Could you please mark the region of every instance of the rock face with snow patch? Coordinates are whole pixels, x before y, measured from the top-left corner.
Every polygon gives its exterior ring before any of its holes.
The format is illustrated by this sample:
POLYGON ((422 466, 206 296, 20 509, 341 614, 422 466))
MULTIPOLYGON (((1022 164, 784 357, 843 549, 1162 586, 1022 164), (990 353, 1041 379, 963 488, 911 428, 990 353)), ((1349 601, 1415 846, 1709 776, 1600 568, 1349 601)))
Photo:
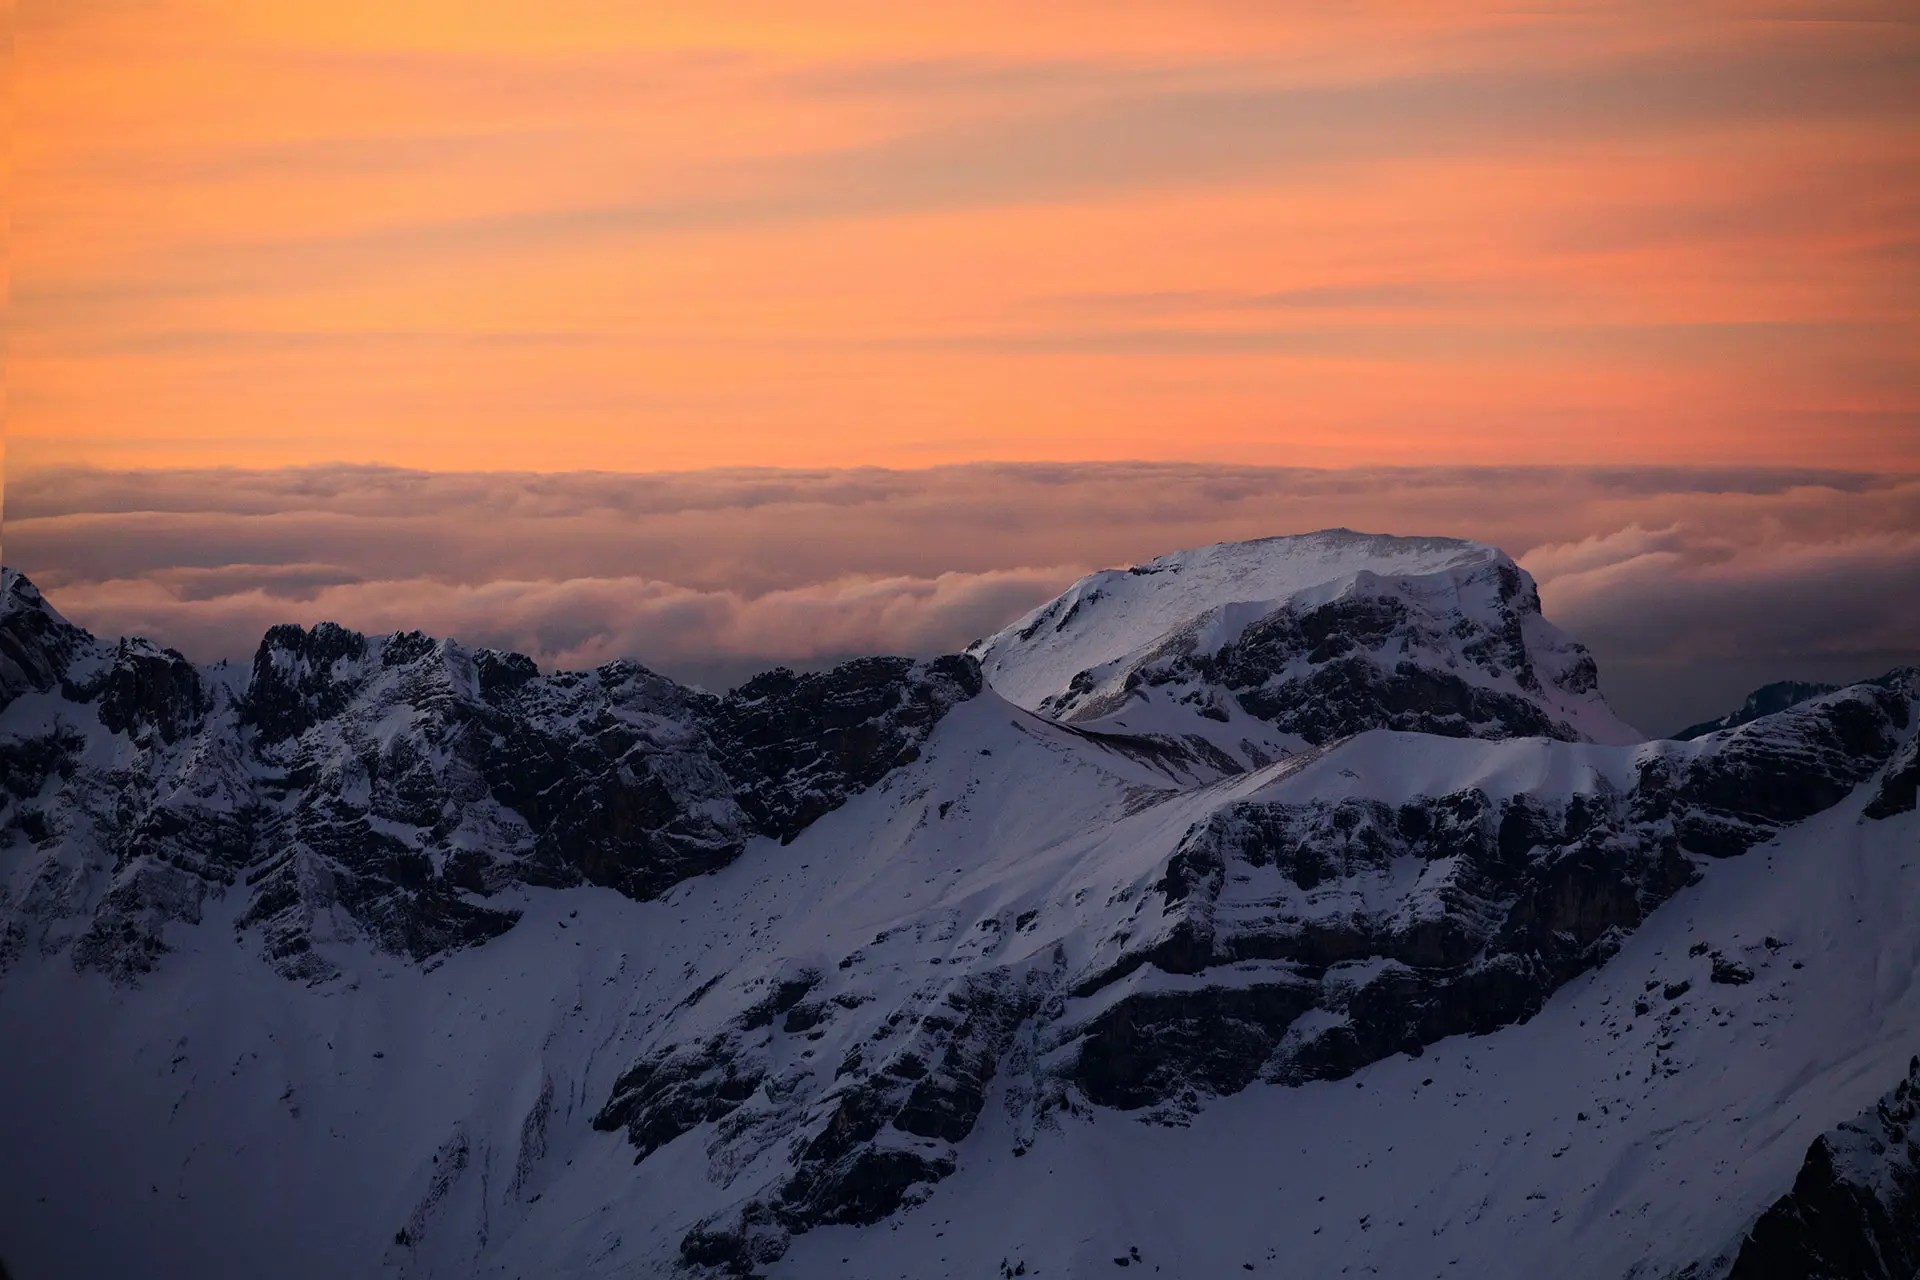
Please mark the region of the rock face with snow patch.
POLYGON ((1203 736, 1258 763, 1288 742, 1319 744, 1369 728, 1393 728, 1463 737, 1549 736, 1567 740, 1634 741, 1640 735, 1617 721, 1598 692, 1596 666, 1586 651, 1544 620, 1532 579, 1499 550, 1452 539, 1384 537, 1331 529, 1320 533, 1207 547, 1084 578, 1061 597, 973 647, 991 683, 1012 700, 1059 719, 1203 736), (1267 732, 1239 727, 1249 719, 1267 732))
POLYGON ((1815 1276, 1838 1280, 1905 1280, 1920 1273, 1920 1093, 1920 1056, 1910 1060, 1907 1075, 1870 1110, 1813 1141, 1793 1186, 1758 1219, 1736 1256, 1727 1280, 1791 1280, 1815 1276))
POLYGON ((60 683, 71 661, 90 645, 91 638, 51 609, 32 582, 16 571, 0 569, 0 709, 4 709, 24 694, 53 689, 60 683))
POLYGON ((870 658, 851 661, 826 674, 798 675, 783 668, 756 676, 707 709, 709 731, 740 785, 742 802, 757 829, 786 840, 892 770, 918 758, 919 745, 950 706, 979 694, 983 683, 977 665, 965 657, 951 656, 920 664, 904 658, 870 658))
POLYGON ((287 977, 322 980, 336 973, 329 946, 360 937, 380 950, 422 961, 500 935, 518 916, 487 901, 509 885, 600 884, 641 900, 732 861, 756 834, 787 838, 908 759, 943 713, 981 687, 971 660, 865 659, 822 674, 769 673, 723 699, 687 689, 632 662, 543 676, 523 655, 470 649, 414 632, 371 638, 333 624, 274 627, 262 641, 243 683, 225 666, 201 672, 176 653, 137 640, 104 645, 58 616, 25 578, 9 572, 0 627, 10 713, 0 751, 8 766, 1 826, 12 846, 2 957, 34 942, 125 978, 149 971, 165 950, 168 927, 198 921, 209 894, 245 893, 238 926, 287 977))
POLYGON ((1558 796, 1541 789, 1498 798, 1476 787, 1392 804, 1377 798, 1242 802, 1222 809, 1189 832, 1127 924, 1128 942, 1106 969, 1075 992, 1102 1004, 1086 1023, 1072 1078, 1096 1103, 1124 1107, 1185 1106, 1196 1094, 1231 1092, 1260 1079, 1286 1081, 1342 1075, 1395 1052, 1414 1052, 1446 1035, 1483 1033, 1533 1015, 1561 983, 1605 960, 1645 915, 1698 875, 1693 858, 1734 856, 1838 802, 1887 764, 1909 729, 1920 679, 1859 686, 1740 731, 1718 735, 1697 752, 1643 748, 1623 785, 1596 774, 1591 786, 1558 796), (1193 978, 1219 980, 1194 991, 1193 978))
POLYGON ((1920 796, 1920 735, 1908 740, 1884 770, 1879 786, 1865 810, 1865 816, 1875 819, 1883 819, 1914 811, 1920 796))
POLYGON ((1092 1106, 1180 1124, 1213 1098, 1255 1085, 1341 1077, 1398 1052, 1416 1055, 1448 1035, 1488 1033, 1533 1016, 1562 984, 1604 962, 1649 913, 1699 876, 1703 861, 1736 855, 1832 805, 1883 770, 1911 729, 1920 672, 1849 689, 1698 743, 1603 749, 1547 741, 1480 747, 1562 779, 1555 785, 1495 783, 1430 791, 1402 780, 1424 745, 1420 735, 1370 733, 1247 776, 1245 799, 1226 792, 1160 804, 1193 816, 1153 861, 1094 900, 1087 885, 1058 887, 1037 911, 950 921, 939 936, 969 940, 929 978, 876 986, 871 968, 897 929, 832 962, 719 976, 661 1021, 656 1047, 619 1077, 595 1124, 625 1132, 641 1160, 698 1133, 733 1201, 682 1240, 684 1259, 742 1272, 778 1259, 794 1235, 833 1224, 871 1222, 918 1200, 950 1173, 994 1086, 1007 1089, 1029 1134, 1092 1106), (1044 922, 1078 916, 1073 948, 1049 939, 1044 922))
POLYGON ((594 1126, 625 1131, 642 1160, 695 1128, 708 1133, 719 1157, 752 1192, 688 1231, 679 1247, 685 1261, 743 1271, 781 1256, 791 1235, 824 1225, 876 1223, 955 1170, 959 1146, 977 1123, 1000 1064, 1048 987, 1044 965, 990 966, 921 984, 876 1004, 853 984, 827 982, 820 970, 777 973, 717 1033, 684 1044, 671 1041, 620 1075, 594 1126), (850 1027, 860 1032, 828 1072, 810 1047, 824 1042, 847 1046, 850 1027), (782 1156, 770 1165, 756 1159, 771 1150, 782 1156))

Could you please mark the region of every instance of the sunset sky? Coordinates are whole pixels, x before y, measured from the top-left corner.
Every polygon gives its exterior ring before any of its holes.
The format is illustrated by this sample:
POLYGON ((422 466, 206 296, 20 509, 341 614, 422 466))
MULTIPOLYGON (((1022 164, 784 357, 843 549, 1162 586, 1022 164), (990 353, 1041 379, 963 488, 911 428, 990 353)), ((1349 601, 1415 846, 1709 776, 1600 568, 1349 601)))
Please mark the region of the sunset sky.
POLYGON ((618 4, 587 0, 300 4, 21 0, 16 16, 7 454, 12 469, 381 462, 426 469, 637 470, 747 465, 912 467, 973 460, 1183 459, 1237 464, 1742 463, 1920 470, 1920 12, 1908 1, 1479 6, 1414 3, 618 4))
POLYGON ((860 652, 951 652, 1096 569, 1206 542, 1337 526, 1493 540, 1538 577, 1548 613, 1594 647, 1616 706, 1656 731, 1719 712, 1766 678, 1856 679, 1920 657, 1920 12, 1910 0, 1496 5, 1219 0, 932 4, 418 0, 19 0, 12 71, 5 557, 100 634, 144 633, 204 659, 247 656, 267 625, 327 618, 372 631, 418 627, 578 666, 626 654, 716 687, 775 662, 814 666, 860 652))

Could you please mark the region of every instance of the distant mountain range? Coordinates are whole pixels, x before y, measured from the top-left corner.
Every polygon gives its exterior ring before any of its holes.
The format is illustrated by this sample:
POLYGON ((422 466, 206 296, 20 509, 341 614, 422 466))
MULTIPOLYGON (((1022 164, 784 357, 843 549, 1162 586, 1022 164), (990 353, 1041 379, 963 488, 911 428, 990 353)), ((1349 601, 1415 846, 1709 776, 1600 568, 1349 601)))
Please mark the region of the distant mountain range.
POLYGON ((1092 576, 959 656, 863 659, 814 675, 775 670, 714 696, 625 661, 578 673, 422 635, 276 626, 249 663, 200 666, 146 640, 101 641, 63 619, 22 574, 0 576, 0 1044, 0 1253, 16 1275, 805 1276, 1341 1275, 1894 1276, 1920 1270, 1920 1181, 1912 1125, 1920 1044, 1919 670, 1846 687, 1770 685, 1725 719, 1649 742, 1608 709, 1591 655, 1543 618, 1532 579, 1494 547, 1336 531, 1203 548, 1092 576))
POLYGON ((1726 729, 1731 729, 1835 691, 1837 686, 1819 683, 1789 680, 1766 684, 1749 695, 1740 708, 1715 719, 1690 726, 1673 736, 1679 740, 1690 740, 1726 729))

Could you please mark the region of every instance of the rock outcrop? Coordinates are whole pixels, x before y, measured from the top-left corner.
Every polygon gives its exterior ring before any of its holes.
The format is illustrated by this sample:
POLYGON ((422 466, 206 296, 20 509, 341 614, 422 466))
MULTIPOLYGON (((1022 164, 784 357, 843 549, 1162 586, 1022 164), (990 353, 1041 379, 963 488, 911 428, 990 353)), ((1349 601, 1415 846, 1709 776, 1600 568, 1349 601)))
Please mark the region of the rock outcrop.
POLYGON ((1734 728, 1836 690, 1837 686, 1814 682, 1787 680, 1767 684, 1752 692, 1736 710, 1714 719, 1689 726, 1672 736, 1677 740, 1690 740, 1726 729, 1734 728))
POLYGON ((1642 748, 1629 778, 1558 796, 1537 791, 1498 797, 1476 788, 1396 803, 1375 799, 1240 802, 1223 808, 1189 832, 1126 924, 1127 945, 1074 993, 1098 1010, 1084 1020, 1070 1079, 1096 1103, 1124 1108, 1182 1106, 1205 1094, 1236 1091, 1257 1080, 1291 1081, 1341 1075, 1396 1052, 1414 1052, 1447 1035, 1484 1032, 1529 1017, 1567 980, 1605 960, 1652 909, 1697 877, 1695 858, 1735 856, 1836 803, 1888 765, 1906 738, 1920 682, 1860 685, 1704 742, 1704 750, 1642 748))
POLYGON ((1906 1074, 1873 1108, 1813 1141, 1791 1189, 1760 1216, 1736 1254, 1727 1280, 1795 1280, 1817 1276, 1829 1280, 1907 1280, 1920 1272, 1920 1093, 1920 1057, 1913 1058, 1906 1074))

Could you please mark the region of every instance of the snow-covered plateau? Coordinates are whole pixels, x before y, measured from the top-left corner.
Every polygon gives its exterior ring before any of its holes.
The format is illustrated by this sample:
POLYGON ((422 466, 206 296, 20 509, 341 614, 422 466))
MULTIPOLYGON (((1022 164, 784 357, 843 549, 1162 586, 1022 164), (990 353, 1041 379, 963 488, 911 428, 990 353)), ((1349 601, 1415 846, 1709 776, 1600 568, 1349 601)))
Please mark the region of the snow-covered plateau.
POLYGON ((1337 531, 1203 548, 1092 576, 963 654, 768 673, 716 696, 626 662, 575 673, 414 633, 367 637, 331 624, 270 630, 250 664, 199 665, 145 640, 101 641, 69 623, 15 570, 0 576, 0 1151, 0 1258, 13 1276, 699 1276, 842 1277, 1301 1276, 1894 1277, 1920 1273, 1920 815, 1920 670, 1839 688, 1783 686, 1687 741, 1648 741, 1610 712, 1591 656, 1545 619, 1529 575, 1490 546, 1337 531))

